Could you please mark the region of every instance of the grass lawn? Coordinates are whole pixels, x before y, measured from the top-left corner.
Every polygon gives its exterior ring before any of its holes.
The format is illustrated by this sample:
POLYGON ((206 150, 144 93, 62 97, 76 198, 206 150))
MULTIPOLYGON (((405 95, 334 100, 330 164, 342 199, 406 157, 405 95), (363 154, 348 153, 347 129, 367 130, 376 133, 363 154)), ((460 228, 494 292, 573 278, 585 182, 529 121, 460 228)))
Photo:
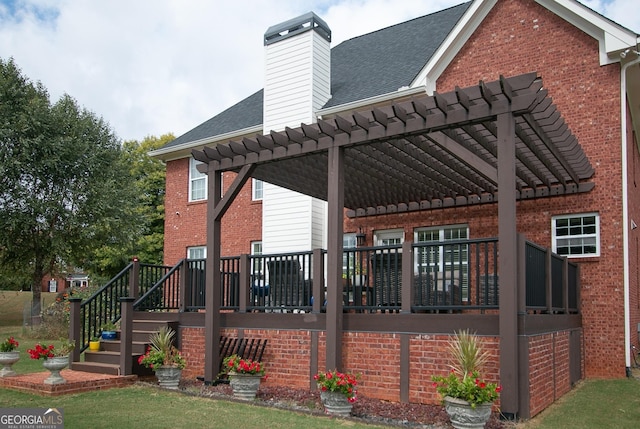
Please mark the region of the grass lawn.
MULTIPOLYGON (((43 397, 0 388, 0 408, 55 407, 64 409, 66 428, 146 428, 260 428, 291 428, 304 427, 309 429, 335 427, 364 428, 378 427, 348 420, 344 420, 223 400, 197 397, 141 385, 133 387, 54 397, 43 397)), ((584 428, 613 429, 636 429, 640 424, 640 381, 636 378, 611 380, 585 380, 546 410, 531 420, 513 425, 516 429, 584 428)), ((56 341, 33 338, 30 331, 20 326, 7 326, 0 323, 0 341, 12 335, 20 342, 21 359, 12 367, 19 373, 29 373, 43 370, 41 361, 29 359, 26 349, 31 348, 38 342, 58 344, 56 341)), ((640 369, 633 369, 636 376, 640 377, 640 369)))
POLYGON ((0 408, 49 407, 62 408, 64 413, 64 425, 66 429, 83 428, 119 428, 124 429, 133 428, 157 429, 175 428, 235 428, 239 429, 294 428, 318 429, 323 428, 350 428, 354 429, 380 427, 344 420, 228 401, 196 397, 150 387, 135 386, 131 387, 48 398, 6 390, 0 390, 0 408))
MULTIPOLYGON (((5 326, 21 326, 23 323, 23 312, 26 307, 27 303, 31 304, 32 298, 32 291, 6 291, 0 290, 0 327, 5 326)), ((57 294, 55 293, 43 292, 42 297, 44 301, 43 308, 53 302, 57 294)))
POLYGON ((577 388, 561 398, 554 404, 530 421, 518 424, 517 429, 585 428, 610 429, 631 429, 640 427, 640 381, 636 379, 618 379, 616 380, 587 380, 580 383, 577 388))

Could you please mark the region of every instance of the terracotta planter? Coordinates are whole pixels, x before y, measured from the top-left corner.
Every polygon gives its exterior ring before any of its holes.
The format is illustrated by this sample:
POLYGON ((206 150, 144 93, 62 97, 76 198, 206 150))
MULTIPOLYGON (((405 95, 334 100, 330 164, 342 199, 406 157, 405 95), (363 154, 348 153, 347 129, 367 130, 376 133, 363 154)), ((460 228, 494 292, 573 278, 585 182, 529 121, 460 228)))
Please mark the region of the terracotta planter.
POLYGON ((8 377, 15 376, 16 372, 12 369, 12 365, 18 361, 20 357, 19 355, 19 351, 11 351, 9 352, 0 352, 0 363, 3 367, 0 371, 0 377, 8 377))
POLYGON ((244 400, 254 400, 260 385, 262 375, 229 373, 229 381, 232 388, 234 397, 244 400))
POLYGON ((170 389, 178 389, 179 384, 181 377, 182 369, 174 366, 167 366, 163 365, 155 369, 155 374, 159 382, 159 386, 170 389))
POLYGON ((43 366, 51 372, 50 376, 44 380, 44 384, 54 385, 59 384, 63 384, 67 381, 61 376, 60 371, 65 368, 69 365, 69 355, 65 356, 57 356, 52 358, 48 358, 43 361, 43 366))
POLYGON ((353 404, 349 402, 345 394, 338 392, 325 391, 321 391, 321 398, 326 412, 333 415, 345 417, 350 416, 353 404))
POLYGON ((474 409, 469 402, 459 399, 446 396, 444 399, 445 408, 450 418, 453 427, 459 429, 479 429, 484 428, 491 415, 492 403, 487 403, 476 405, 474 409))

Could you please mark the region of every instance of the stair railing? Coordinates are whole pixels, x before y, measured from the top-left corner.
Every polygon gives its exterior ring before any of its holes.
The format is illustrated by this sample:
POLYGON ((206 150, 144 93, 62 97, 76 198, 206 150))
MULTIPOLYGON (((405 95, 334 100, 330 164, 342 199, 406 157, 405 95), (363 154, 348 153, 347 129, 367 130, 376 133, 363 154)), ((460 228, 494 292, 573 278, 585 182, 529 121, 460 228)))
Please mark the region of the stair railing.
POLYGON ((165 272, 153 285, 143 290, 143 294, 135 300, 133 307, 135 311, 158 310, 173 310, 180 309, 182 300, 181 295, 184 288, 181 285, 181 279, 180 272, 185 263, 185 258, 172 267, 162 266, 165 272))

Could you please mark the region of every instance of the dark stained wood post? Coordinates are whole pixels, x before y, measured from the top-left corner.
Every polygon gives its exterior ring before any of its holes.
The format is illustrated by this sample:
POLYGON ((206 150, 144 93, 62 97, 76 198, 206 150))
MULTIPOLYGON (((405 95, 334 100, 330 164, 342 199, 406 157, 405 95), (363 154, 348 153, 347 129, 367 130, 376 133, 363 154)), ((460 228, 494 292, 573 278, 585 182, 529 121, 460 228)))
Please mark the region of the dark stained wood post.
POLYGON ((130 273, 129 282, 129 296, 136 298, 140 297, 139 296, 139 285, 140 269, 140 265, 138 257, 134 257, 132 261, 132 269, 130 273))
POLYGON ((213 163, 209 163, 208 173, 207 231, 206 285, 205 304, 205 383, 214 381, 219 371, 220 363, 219 349, 220 343, 220 331, 221 318, 220 314, 221 300, 221 274, 220 270, 221 252, 221 223, 222 213, 219 217, 214 215, 217 207, 221 200, 222 172, 213 168, 213 163))
POLYGON ((190 277, 189 269, 189 265, 186 258, 180 262, 179 275, 179 311, 184 313, 187 309, 187 306, 192 303, 187 303, 187 290, 191 291, 191 287, 194 285, 189 285, 187 281, 188 277, 190 277))
POLYGON ((325 294, 324 281, 324 272, 323 253, 322 249, 314 249, 312 256, 313 261, 312 276, 312 294, 313 298, 312 311, 314 313, 320 313, 325 299, 324 292, 325 294))
POLYGON ((133 303, 136 299, 133 297, 120 297, 121 308, 120 339, 120 355, 119 359, 120 375, 132 375, 132 362, 133 364, 132 351, 133 323, 133 303))
POLYGON ((80 350, 83 345, 80 330, 81 325, 80 308, 82 299, 75 297, 69 297, 70 307, 70 313, 69 336, 70 339, 75 345, 74 349, 71 354, 71 362, 78 362, 80 359, 80 350))
POLYGON ((402 269, 401 280, 402 287, 401 292, 401 313, 411 313, 411 308, 413 301, 414 294, 413 285, 413 268, 412 241, 404 241, 402 246, 401 265, 402 269))
POLYGON ((519 397, 518 368, 518 330, 517 255, 516 202, 515 145, 515 120, 511 112, 498 114, 497 123, 498 182, 499 197, 498 201, 499 279, 499 321, 500 343, 500 383, 503 389, 501 395, 501 410, 507 417, 516 418, 518 414, 519 397))
POLYGON ((344 148, 334 146, 328 149, 328 226, 327 253, 327 280, 326 347, 326 369, 342 369, 343 298, 342 275, 343 241, 344 180, 344 148))
MULTIPOLYGON (((253 286, 251 280, 251 274, 249 258, 249 254, 241 254, 239 264, 239 277, 238 281, 239 291, 239 313, 247 313, 247 305, 254 305, 249 302, 251 295, 249 291, 253 286)), ((233 283, 233 278, 230 283, 233 283)))

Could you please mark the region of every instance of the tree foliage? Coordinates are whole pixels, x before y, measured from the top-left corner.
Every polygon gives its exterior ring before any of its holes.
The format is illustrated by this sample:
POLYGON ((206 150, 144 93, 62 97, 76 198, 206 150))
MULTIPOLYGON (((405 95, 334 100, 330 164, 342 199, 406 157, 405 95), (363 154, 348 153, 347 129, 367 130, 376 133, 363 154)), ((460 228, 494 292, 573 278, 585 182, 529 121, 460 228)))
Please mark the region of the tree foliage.
POLYGON ((119 141, 106 122, 91 112, 79 106, 73 98, 65 94, 52 105, 47 90, 39 83, 33 83, 23 75, 12 59, 8 61, 0 60, 0 263, 3 270, 14 270, 30 274, 35 311, 39 305, 41 281, 46 273, 56 274, 65 270, 65 265, 83 267, 91 264, 90 258, 95 247, 135 240, 139 213, 134 210, 136 186, 131 186, 131 172, 119 141))
POLYGON ((159 137, 148 136, 140 142, 133 140, 124 142, 123 147, 125 161, 129 168, 132 181, 130 185, 135 189, 135 211, 139 221, 135 235, 132 240, 119 243, 106 243, 95 250, 92 271, 104 277, 111 277, 124 268, 133 256, 137 256, 143 263, 161 264, 163 260, 165 177, 165 167, 163 162, 148 155, 149 151, 160 148, 175 138, 172 134, 166 134, 159 137))

